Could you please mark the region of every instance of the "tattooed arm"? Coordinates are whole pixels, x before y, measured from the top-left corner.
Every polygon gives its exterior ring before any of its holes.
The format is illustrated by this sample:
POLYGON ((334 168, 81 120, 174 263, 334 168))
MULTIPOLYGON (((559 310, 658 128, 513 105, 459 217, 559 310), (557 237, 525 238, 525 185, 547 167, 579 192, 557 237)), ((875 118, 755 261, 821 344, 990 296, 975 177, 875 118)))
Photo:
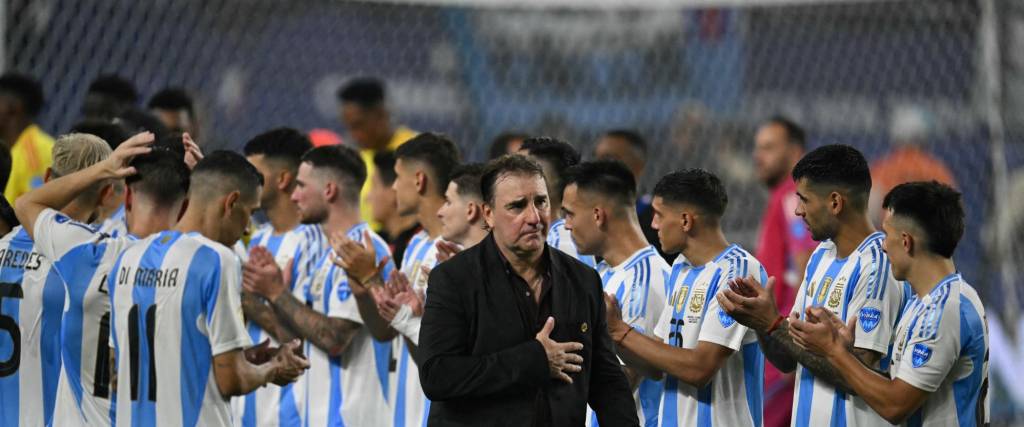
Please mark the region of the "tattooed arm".
POLYGON ((270 334, 277 342, 282 343, 290 341, 297 335, 293 332, 277 318, 273 308, 266 303, 262 298, 255 294, 243 291, 241 298, 242 307, 246 319, 255 323, 270 334))
MULTIPOLYGON (((758 336, 762 350, 771 363, 784 372, 792 372, 797 362, 817 377, 851 395, 857 394, 836 368, 825 358, 814 354, 795 343, 789 331, 789 318, 780 324, 770 335, 765 335, 759 332, 758 336)), ((882 356, 878 353, 870 350, 858 348, 853 348, 849 351, 866 367, 874 366, 882 356)))
POLYGON ((308 307, 297 299, 290 293, 285 292, 278 295, 271 302, 275 313, 294 331, 301 337, 309 341, 333 357, 340 356, 347 348, 362 325, 349 320, 327 316, 308 307))

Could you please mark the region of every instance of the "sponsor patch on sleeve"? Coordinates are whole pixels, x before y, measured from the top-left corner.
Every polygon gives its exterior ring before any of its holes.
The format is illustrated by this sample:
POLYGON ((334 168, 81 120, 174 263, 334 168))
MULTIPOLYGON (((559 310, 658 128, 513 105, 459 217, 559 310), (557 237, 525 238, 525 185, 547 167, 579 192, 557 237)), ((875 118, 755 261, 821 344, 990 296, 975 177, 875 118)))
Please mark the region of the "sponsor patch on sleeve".
POLYGON ((860 311, 857 321, 860 325, 862 330, 866 333, 873 331, 877 327, 880 322, 881 316, 881 312, 879 309, 872 307, 863 307, 860 311))

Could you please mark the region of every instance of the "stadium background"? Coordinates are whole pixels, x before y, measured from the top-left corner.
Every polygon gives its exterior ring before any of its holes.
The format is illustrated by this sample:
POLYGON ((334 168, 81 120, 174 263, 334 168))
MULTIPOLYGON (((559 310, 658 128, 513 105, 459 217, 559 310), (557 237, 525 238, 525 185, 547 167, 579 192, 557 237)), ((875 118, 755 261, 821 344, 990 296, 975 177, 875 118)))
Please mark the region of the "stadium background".
POLYGON ((969 226, 956 256, 958 267, 983 294, 992 334, 993 422, 1004 424, 1024 423, 1024 388, 1013 369, 1024 359, 1024 323, 1020 286, 1024 266, 1024 2, 1008 0, 855 1, 827 0, 656 0, 621 3, 610 0, 459 0, 352 2, 330 0, 292 2, 259 0, 11 0, 0 3, 3 27, 2 68, 30 73, 41 79, 48 100, 39 123, 51 134, 64 133, 78 118, 86 87, 100 73, 117 73, 135 82, 144 98, 167 85, 185 86, 198 100, 204 148, 240 148, 244 141, 271 126, 288 125, 302 129, 327 128, 345 135, 336 115, 335 89, 348 78, 372 74, 386 80, 396 121, 418 130, 440 130, 456 139, 468 160, 484 159, 490 139, 506 129, 559 136, 576 143, 585 154, 601 131, 617 127, 637 128, 651 142, 651 155, 642 186, 649 190, 660 175, 683 166, 701 166, 719 173, 729 186, 730 198, 729 237, 752 248, 766 195, 751 170, 752 136, 757 121, 777 112, 789 115, 808 128, 811 147, 840 141, 860 148, 871 161, 884 155, 897 137, 916 136, 950 168, 965 196, 969 226))

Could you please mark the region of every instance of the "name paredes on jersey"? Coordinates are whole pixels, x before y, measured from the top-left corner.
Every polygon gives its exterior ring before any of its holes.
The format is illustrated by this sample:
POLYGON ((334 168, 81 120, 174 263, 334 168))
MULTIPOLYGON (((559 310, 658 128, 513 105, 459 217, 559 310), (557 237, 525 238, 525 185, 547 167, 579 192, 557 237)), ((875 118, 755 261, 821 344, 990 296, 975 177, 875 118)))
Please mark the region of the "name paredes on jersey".
POLYGON ((35 270, 40 269, 44 256, 36 252, 31 252, 8 248, 0 249, 0 267, 5 268, 11 268, 29 270, 35 270))
POLYGON ((119 269, 117 282, 118 286, 130 285, 141 287, 163 288, 174 287, 178 286, 179 268, 162 269, 146 268, 132 268, 132 266, 123 266, 119 269))

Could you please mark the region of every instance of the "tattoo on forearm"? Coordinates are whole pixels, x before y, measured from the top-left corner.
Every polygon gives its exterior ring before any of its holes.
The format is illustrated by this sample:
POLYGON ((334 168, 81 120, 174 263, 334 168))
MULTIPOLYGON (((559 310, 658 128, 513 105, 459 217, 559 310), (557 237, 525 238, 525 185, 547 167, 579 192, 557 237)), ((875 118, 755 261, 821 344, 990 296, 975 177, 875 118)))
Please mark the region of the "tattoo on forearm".
POLYGON ((292 330, 329 354, 336 355, 342 353, 361 326, 357 323, 342 319, 331 318, 310 308, 303 304, 291 294, 283 294, 273 302, 274 311, 291 326, 292 330))
POLYGON ((289 328, 279 321, 273 309, 261 298, 253 294, 243 291, 241 300, 243 311, 247 319, 255 323, 270 334, 277 342, 282 343, 289 342, 297 336, 289 328))
MULTIPOLYGON (((855 394, 839 372, 824 358, 816 355, 802 348, 793 341, 788 330, 788 321, 783 321, 766 342, 771 340, 774 356, 779 356, 781 352, 790 360, 794 360, 806 369, 810 370, 813 375, 851 395, 855 394)), ((764 351, 768 358, 768 350, 764 351)))

